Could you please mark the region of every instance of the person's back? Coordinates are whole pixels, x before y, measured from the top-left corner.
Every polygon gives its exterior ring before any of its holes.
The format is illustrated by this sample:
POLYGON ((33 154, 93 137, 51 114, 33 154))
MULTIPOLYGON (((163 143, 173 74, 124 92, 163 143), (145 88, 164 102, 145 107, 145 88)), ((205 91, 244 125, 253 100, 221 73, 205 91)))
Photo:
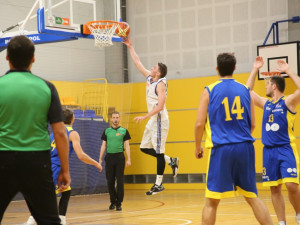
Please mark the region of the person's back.
POLYGON ((70 182, 68 160, 68 146, 66 134, 62 121, 63 119, 60 101, 54 85, 32 74, 30 70, 35 60, 34 54, 35 48, 33 42, 29 40, 26 36, 17 36, 11 39, 7 47, 7 52, 6 59, 8 60, 10 69, 6 74, 0 77, 0 180, 6 181, 6 185, 0 186, 0 223, 1 223, 4 212, 10 202, 17 193, 21 192, 30 210, 38 224, 60 224, 60 220, 58 216, 54 186, 51 170, 50 151, 50 139, 48 129, 48 122, 50 122, 53 131, 58 145, 59 157, 62 165, 57 182, 62 191, 70 182))
POLYGON ((251 110, 250 106, 251 100, 249 89, 245 86, 237 82, 233 79, 222 79, 206 87, 209 94, 208 117, 206 125, 206 148, 210 148, 225 144, 238 143, 248 141, 254 141, 251 135, 251 110))
POLYGON ((202 212, 202 225, 215 224, 216 218, 216 214, 219 203, 222 198, 234 197, 236 191, 243 195, 253 211, 257 220, 261 224, 272 224, 271 218, 267 209, 258 197, 257 192, 255 174, 255 158, 253 142, 254 140, 251 134, 255 126, 254 105, 248 87, 237 82, 231 77, 236 67, 236 60, 233 54, 229 53, 220 53, 217 58, 217 69, 220 79, 216 82, 206 87, 203 91, 198 109, 197 118, 195 125, 195 141, 196 147, 195 152, 195 156, 198 160, 203 157, 203 147, 200 147, 205 129, 206 135, 205 147, 209 149, 208 154, 208 159, 209 163, 206 175, 206 202, 202 212))
POLYGON ((49 150, 50 146, 49 145, 50 141, 47 128, 48 120, 48 113, 51 101, 51 87, 49 83, 34 75, 29 71, 24 71, 12 70, 0 78, 0 95, 5 97, 0 97, 0 118, 1 116, 0 125, 1 128, 0 133, 0 150, 7 150, 32 151, 49 150))

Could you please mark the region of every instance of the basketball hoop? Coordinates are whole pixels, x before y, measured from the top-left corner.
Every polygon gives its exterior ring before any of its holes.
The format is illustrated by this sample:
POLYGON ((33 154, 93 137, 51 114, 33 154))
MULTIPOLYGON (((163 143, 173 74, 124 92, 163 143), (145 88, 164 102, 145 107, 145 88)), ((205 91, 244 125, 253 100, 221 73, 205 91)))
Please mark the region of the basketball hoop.
POLYGON ((113 44, 113 36, 115 35, 120 38, 121 37, 126 37, 129 35, 130 29, 129 25, 125 22, 120 22, 107 20, 104 20, 100 21, 92 21, 88 22, 82 26, 81 30, 82 34, 87 35, 93 34, 95 41, 95 46, 100 48, 112 46, 113 44))
POLYGON ((83 26, 82 34, 91 34, 94 36, 95 42, 95 46, 100 48, 112 46, 113 45, 112 38, 114 34, 118 24, 118 22, 114 21, 91 21, 87 23, 83 26))

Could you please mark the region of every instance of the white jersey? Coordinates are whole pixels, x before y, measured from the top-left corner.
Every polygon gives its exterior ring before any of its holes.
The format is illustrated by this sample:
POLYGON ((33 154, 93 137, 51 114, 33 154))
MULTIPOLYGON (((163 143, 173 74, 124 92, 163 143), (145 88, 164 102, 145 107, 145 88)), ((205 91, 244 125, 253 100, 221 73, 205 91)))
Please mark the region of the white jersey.
MULTIPOLYGON (((159 81, 152 81, 152 77, 149 75, 147 78, 146 97, 148 112, 149 112, 158 105, 158 96, 156 90, 158 83, 163 82, 166 86, 166 96, 167 94, 167 82, 166 78, 161 78, 157 80, 159 81)), ((164 105, 163 108, 164 109, 157 114, 152 116, 151 119, 153 120, 157 120, 164 121, 169 119, 168 117, 168 113, 166 107, 166 105, 164 105)))

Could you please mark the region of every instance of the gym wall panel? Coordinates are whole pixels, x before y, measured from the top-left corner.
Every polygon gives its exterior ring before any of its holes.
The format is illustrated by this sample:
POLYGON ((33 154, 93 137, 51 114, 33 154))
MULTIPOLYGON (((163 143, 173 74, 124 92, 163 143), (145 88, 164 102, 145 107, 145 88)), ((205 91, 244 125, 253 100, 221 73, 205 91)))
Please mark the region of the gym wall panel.
MULTIPOLYGON (((231 52, 236 52, 238 64, 237 73, 248 72, 252 65, 257 53, 256 46, 262 44, 272 23, 276 21, 283 20, 290 18, 288 6, 291 2, 287 0, 282 0, 274 2, 273 0, 262 0, 240 1, 233 0, 219 1, 189 0, 167 0, 163 1, 145 0, 127 0, 127 20, 131 27, 131 36, 133 41, 133 45, 142 60, 145 68, 149 69, 155 65, 158 61, 165 62, 168 66, 168 73, 169 79, 175 79, 197 77, 205 77, 215 75, 215 71, 216 57, 218 53, 226 51, 231 52), (203 58, 208 61, 205 65, 203 62, 203 58), (154 37, 157 42, 153 44, 154 37)), ((142 78, 138 75, 139 73, 132 61, 133 60, 129 60, 129 73, 130 81, 137 82, 141 82, 142 78)), ((280 42, 284 42, 288 41, 288 23, 281 23, 279 30, 280 42)), ((272 38, 269 38, 268 43, 272 43, 272 38)), ((297 1, 291 0, 295 6, 297 1)), ((295 14, 291 16, 299 16, 295 14)))

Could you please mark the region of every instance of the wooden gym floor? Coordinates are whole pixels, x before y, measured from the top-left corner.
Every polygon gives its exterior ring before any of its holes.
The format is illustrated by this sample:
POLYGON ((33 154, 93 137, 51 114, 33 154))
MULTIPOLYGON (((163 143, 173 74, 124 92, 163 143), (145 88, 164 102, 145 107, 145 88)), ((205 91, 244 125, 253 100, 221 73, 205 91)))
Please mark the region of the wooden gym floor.
MULTIPOLYGON (((108 210, 109 202, 109 194, 81 196, 73 196, 70 200, 67 216, 67 223, 71 225, 80 224, 103 224, 107 225, 112 224, 124 225, 165 224, 177 225, 192 224, 201 224, 201 214, 205 199, 204 196, 204 190, 166 190, 161 193, 153 196, 145 196, 145 190, 125 190, 125 196, 123 204, 123 211, 119 212, 112 210, 108 210)), ((236 197, 228 199, 223 199, 218 208, 216 224, 223 225, 251 225, 258 224, 255 219, 253 214, 250 208, 241 195, 236 197)), ((11 202, 5 213, 2 225, 11 224, 23 224, 28 219, 29 212, 24 201, 11 202)), ((277 220, 272 205, 270 197, 270 191, 263 190, 258 192, 260 197, 264 202, 270 211, 273 222, 277 225, 277 220)), ((290 203, 288 201, 287 192, 283 190, 284 198, 285 196, 287 221, 289 225, 296 224, 295 219, 295 214, 290 203)))

